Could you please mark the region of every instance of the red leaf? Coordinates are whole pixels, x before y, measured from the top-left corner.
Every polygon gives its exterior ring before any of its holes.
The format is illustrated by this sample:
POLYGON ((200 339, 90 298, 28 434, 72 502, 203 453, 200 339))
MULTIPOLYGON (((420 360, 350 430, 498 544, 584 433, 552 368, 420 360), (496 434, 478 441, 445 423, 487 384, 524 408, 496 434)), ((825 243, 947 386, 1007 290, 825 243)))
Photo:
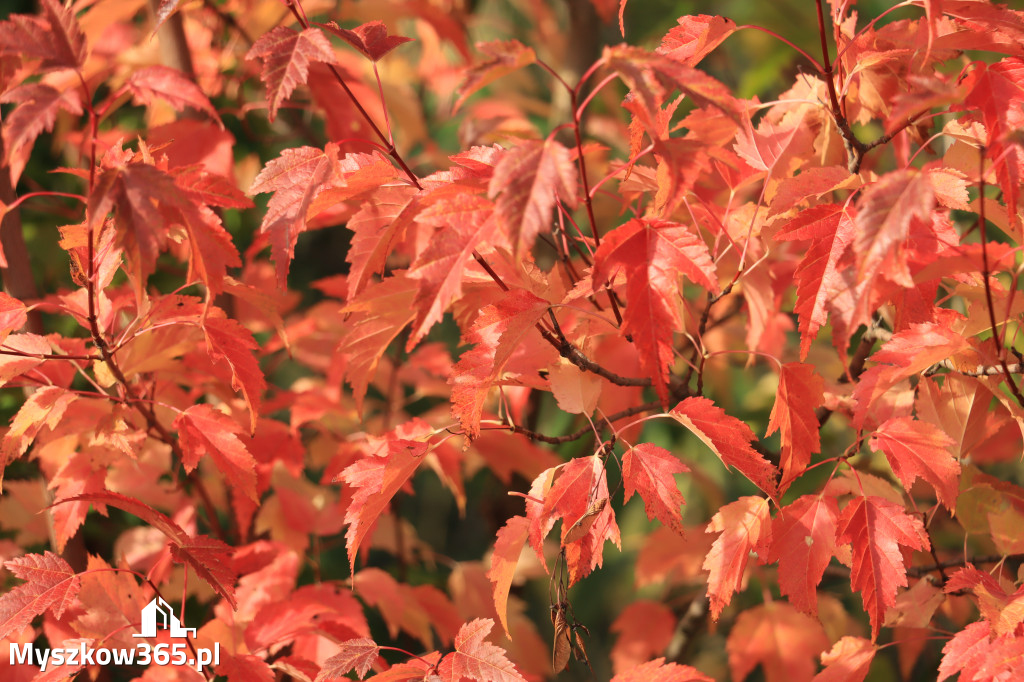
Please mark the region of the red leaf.
POLYGON ((736 24, 730 19, 718 16, 694 15, 677 18, 678 26, 674 27, 665 35, 657 52, 688 66, 695 66, 710 52, 714 49, 736 30, 736 24))
POLYGON ((324 661, 323 666, 317 676, 315 682, 324 682, 330 679, 344 676, 353 669, 357 672, 359 679, 364 679, 378 656, 379 647, 371 638, 356 638, 341 643, 339 652, 324 661))
POLYGON ((309 28, 299 32, 285 26, 279 26, 258 39, 246 55, 247 60, 260 60, 264 63, 261 78, 268 90, 269 118, 273 121, 280 106, 298 86, 306 82, 310 62, 338 63, 330 43, 319 28, 309 28))
POLYGON ((167 516, 138 500, 114 492, 85 493, 54 504, 84 501, 91 502, 98 506, 111 505, 137 516, 162 532, 172 543, 172 555, 178 562, 186 562, 193 567, 197 574, 226 599, 232 608, 236 608, 234 593, 235 575, 231 566, 232 548, 220 541, 206 536, 192 537, 167 516))
POLYGON ((603 460, 596 456, 575 458, 565 465, 544 498, 544 504, 541 510, 527 515, 531 522, 530 534, 532 547, 540 553, 540 543, 557 520, 562 519, 562 533, 571 584, 586 576, 603 561, 603 546, 606 540, 610 540, 618 546, 620 541, 619 532, 612 509, 607 503, 597 514, 586 536, 576 542, 566 543, 565 538, 575 522, 587 514, 594 503, 609 496, 603 460))
POLYGON ((25 305, 20 301, 12 297, 5 293, 0 292, 0 344, 6 341, 11 332, 18 330, 27 322, 27 310, 25 305))
POLYGON ((733 593, 741 589, 748 559, 752 550, 762 552, 767 545, 771 534, 769 519, 768 501, 763 497, 745 496, 720 508, 706 529, 707 533, 716 532, 722 533, 715 541, 705 559, 703 568, 709 571, 708 590, 712 619, 717 620, 722 610, 731 600, 733 593))
POLYGON ((6 639, 9 635, 18 633, 30 623, 33 618, 49 609, 58 620, 75 599, 81 587, 81 579, 63 558, 47 550, 43 555, 31 554, 9 560, 3 565, 16 576, 28 582, 12 589, 0 597, 0 639, 6 639))
POLYGON ((193 471, 205 453, 212 457, 218 470, 226 477, 228 486, 237 490, 255 502, 259 501, 256 488, 255 460, 237 435, 240 431, 238 424, 227 415, 206 404, 198 404, 188 408, 175 419, 173 425, 178 432, 184 456, 182 462, 187 473, 193 471))
POLYGON ((668 451, 653 444, 645 443, 631 448, 622 458, 622 470, 624 489, 624 501, 628 501, 634 492, 639 492, 644 501, 645 508, 649 520, 657 518, 666 526, 682 536, 684 534, 680 506, 685 503, 673 477, 677 473, 689 472, 689 468, 668 451))
POLYGON ((154 65, 139 69, 133 72, 124 87, 132 93, 136 104, 150 107, 155 99, 161 100, 167 103, 177 112, 183 112, 187 106, 206 113, 220 123, 220 117, 207 96, 195 82, 179 70, 164 65, 154 65))
POLYGON ((855 221, 856 227, 853 249, 858 261, 858 282, 868 278, 868 274, 882 269, 886 278, 903 287, 912 287, 914 283, 909 270, 903 246, 910 234, 910 224, 913 219, 928 221, 935 204, 935 190, 925 174, 909 170, 901 170, 888 173, 864 189, 857 202, 858 210, 855 221))
POLYGON ((411 350, 435 324, 441 320, 449 305, 461 296, 463 280, 475 249, 491 240, 497 228, 494 207, 491 201, 481 195, 460 192, 439 201, 419 214, 415 220, 430 232, 429 243, 412 264, 407 276, 419 281, 419 291, 415 302, 416 316, 407 344, 407 350, 411 350))
POLYGON ((536 334, 535 324, 547 311, 550 304, 527 291, 517 289, 509 292, 499 301, 482 309, 465 338, 466 343, 476 343, 475 347, 461 356, 449 379, 451 385, 452 413, 460 422, 467 435, 474 439, 479 433, 480 417, 488 392, 497 381, 515 352, 520 349, 531 334, 536 334))
POLYGON ((497 41, 476 44, 477 49, 487 55, 490 59, 467 70, 464 82, 459 89, 460 95, 453 110, 457 112, 467 98, 484 87, 501 77, 535 62, 536 56, 533 49, 525 46, 517 40, 497 41))
POLYGON ((289 267, 299 234, 307 229, 307 214, 314 200, 328 185, 337 163, 336 147, 328 143, 326 150, 310 147, 285 149, 278 158, 268 162, 255 179, 248 193, 253 194, 274 192, 260 226, 261 233, 268 235, 272 246, 272 256, 276 264, 279 287, 285 289, 289 267))
POLYGON ((338 477, 356 489, 345 515, 345 524, 349 526, 346 537, 351 569, 354 573, 355 559, 362 542, 390 501, 420 465, 427 450, 427 443, 394 438, 387 440, 385 456, 367 456, 350 465, 338 477))
POLYGON ((845 636, 834 644, 831 650, 821 655, 821 661, 827 667, 814 677, 813 682, 863 682, 868 673, 877 649, 873 643, 861 637, 845 636))
POLYGON ((44 362, 44 358, 39 356, 50 354, 52 350, 50 343, 44 337, 29 333, 10 334, 2 344, 5 349, 17 352, 8 354, 0 354, 0 386, 4 386, 14 378, 31 370, 44 362))
POLYGON ((959 493, 960 463, 951 456, 949 448, 954 445, 954 441, 935 425, 908 417, 898 417, 884 422, 875 432, 870 441, 871 450, 884 452, 895 474, 909 491, 914 482, 919 476, 933 486, 940 502, 952 512, 955 508, 956 499, 959 493))
POLYGON ((24 15, 12 15, 8 21, 0 22, 0 55, 11 55, 26 60, 40 59, 39 71, 58 69, 76 69, 84 65, 87 49, 85 40, 72 7, 62 5, 56 0, 42 0, 41 4, 47 19, 24 15))
POLYGON ((488 196, 496 199, 496 215, 516 253, 532 250, 538 234, 550 227, 553 207, 559 199, 570 208, 575 208, 577 201, 576 192, 577 188, 576 171, 569 150, 551 138, 542 141, 536 140, 525 141, 501 155, 489 183, 488 196))
POLYGON ((643 218, 631 220, 604 236, 594 259, 593 284, 596 291, 620 272, 625 273, 627 305, 623 318, 621 333, 634 339, 642 367, 663 401, 667 401, 669 368, 675 361, 673 334, 683 326, 677 305, 681 290, 679 274, 683 274, 710 291, 717 293, 719 289, 715 268, 705 243, 686 226, 666 221, 643 218))
POLYGON ((493 627, 493 620, 480 617, 462 626, 455 638, 455 652, 444 657, 440 665, 440 677, 446 682, 458 682, 464 677, 483 682, 526 682, 523 677, 512 663, 506 658, 504 650, 484 640, 493 627))
POLYGON ((777 469, 749 445, 756 437, 745 423, 727 414, 710 400, 702 397, 685 398, 668 413, 704 442, 726 465, 735 467, 757 486, 771 496, 776 494, 777 469))
POLYGON ((810 679, 816 670, 816 660, 819 654, 828 647, 829 641, 819 622, 797 611, 787 603, 776 601, 742 611, 737 618, 729 634, 726 647, 729 655, 729 664, 733 682, 742 682, 759 663, 762 668, 766 682, 789 682, 810 679))
POLYGON ((368 58, 375 62, 400 45, 411 41, 411 38, 393 35, 389 35, 386 25, 380 21, 373 21, 365 23, 351 30, 341 28, 333 21, 321 26, 344 40, 368 58))
POLYGON ((353 231, 352 244, 345 258, 351 265, 348 281, 350 297, 356 295, 373 281, 373 277, 384 272, 389 254, 415 225, 414 219, 422 208, 419 198, 420 193, 411 185, 395 185, 385 184, 372 194, 373 200, 365 203, 349 220, 346 226, 353 231))
POLYGON ((781 592, 789 597, 791 603, 799 610, 814 616, 817 612, 816 589, 834 552, 837 522, 839 514, 837 502, 834 497, 822 495, 804 495, 779 510, 771 525, 771 542, 767 558, 768 562, 779 562, 779 584, 781 592))
POLYGON ((491 566, 486 576, 494 584, 493 596, 496 610, 504 630, 508 635, 509 631, 507 616, 507 604, 509 592, 521 552, 528 538, 529 522, 525 517, 515 516, 510 518, 498 532, 491 557, 491 566))
POLYGON ((837 531, 837 542, 853 544, 853 564, 851 570, 851 584, 854 590, 860 592, 872 626, 872 641, 876 638, 887 609, 894 605, 898 588, 907 586, 906 569, 899 545, 923 551, 929 548, 928 537, 920 520, 907 514, 901 506, 879 497, 854 497, 842 512, 837 531))
POLYGON ((257 361, 252 353, 258 346, 249 331, 235 320, 208 315, 202 322, 209 356, 215 362, 226 361, 230 369, 233 390, 241 391, 249 409, 251 433, 255 433, 256 425, 258 420, 261 396, 266 387, 266 383, 257 361))
POLYGON ((223 660, 215 668, 218 675, 226 677, 228 682, 275 682, 275 672, 266 661, 254 655, 226 653, 223 660))
POLYGON ((234 548, 215 538, 200 535, 194 538, 189 537, 183 542, 172 545, 172 555, 176 561, 186 562, 195 570, 196 574, 206 582, 229 603, 233 610, 237 608, 234 593, 235 574, 231 558, 234 552, 234 548))
MULTIPOLYGON (((610 682, 714 682, 712 678, 689 666, 672 663, 665 663, 664 658, 658 658, 642 664, 628 671, 617 673, 610 682)), ((622 0, 624 5, 626 0, 622 0)))
POLYGON ((780 467, 783 473, 783 486, 797 477, 805 470, 813 453, 820 451, 820 433, 816 410, 824 401, 824 381, 815 371, 813 366, 800 363, 786 363, 781 369, 775 402, 769 420, 766 436, 780 430, 781 448, 780 467))
POLYGON ((855 237, 856 227, 847 207, 838 205, 815 206, 802 212, 776 235, 777 239, 800 241, 811 241, 806 253, 797 268, 794 277, 797 284, 797 301, 793 311, 798 314, 801 337, 800 359, 805 359, 811 344, 817 336, 819 330, 827 321, 829 306, 839 290, 848 286, 840 268, 840 260, 855 237))
POLYGON ((12 180, 16 182, 23 166, 22 149, 27 153, 43 130, 52 131, 59 111, 63 110, 77 116, 83 113, 80 87, 70 87, 62 91, 44 83, 25 83, 9 90, 0 95, 0 102, 7 104, 16 102, 17 106, 6 118, 3 127, 4 152, 12 167, 12 180))
POLYGON ((415 315, 414 298, 419 284, 402 273, 396 273, 389 277, 371 284, 359 295, 355 296, 341 312, 350 315, 347 326, 343 332, 336 352, 346 358, 344 374, 351 387, 357 410, 362 411, 364 398, 368 387, 376 372, 378 362, 392 342, 413 319, 415 315))
POLYGON ((943 658, 938 670, 937 681, 941 682, 953 674, 960 673, 959 679, 963 682, 994 682, 1005 680, 1019 679, 1024 670, 1024 637, 1005 635, 992 638, 989 626, 984 621, 968 624, 965 629, 957 633, 943 648, 943 658))

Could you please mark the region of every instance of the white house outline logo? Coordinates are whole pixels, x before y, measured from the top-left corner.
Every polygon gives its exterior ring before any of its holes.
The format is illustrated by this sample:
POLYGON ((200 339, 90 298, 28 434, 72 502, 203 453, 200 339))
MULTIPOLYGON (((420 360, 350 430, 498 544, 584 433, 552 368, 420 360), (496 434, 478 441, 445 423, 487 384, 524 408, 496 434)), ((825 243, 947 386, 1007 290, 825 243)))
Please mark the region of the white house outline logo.
POLYGON ((141 633, 131 635, 137 638, 151 638, 157 636, 158 614, 161 622, 161 629, 169 630, 171 638, 195 637, 196 628, 184 628, 174 613, 172 607, 160 597, 156 597, 141 610, 141 633))

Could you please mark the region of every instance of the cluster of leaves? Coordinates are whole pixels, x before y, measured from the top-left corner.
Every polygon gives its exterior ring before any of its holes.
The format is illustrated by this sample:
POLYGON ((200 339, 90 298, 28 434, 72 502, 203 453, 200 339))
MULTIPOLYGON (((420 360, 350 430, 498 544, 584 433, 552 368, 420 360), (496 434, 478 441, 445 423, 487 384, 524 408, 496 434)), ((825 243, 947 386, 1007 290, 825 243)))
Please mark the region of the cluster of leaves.
MULTIPOLYGON (((603 563, 608 540, 620 548, 635 494, 651 522, 637 539, 636 581, 651 597, 630 602, 612 624, 615 681, 745 679, 760 665, 766 680, 864 680, 872 669, 983 681, 1024 677, 1023 490, 1019 466, 1024 434, 1024 297, 1018 300, 1024 155, 1024 13, 981 0, 910 0, 867 20, 846 0, 816 1, 820 46, 806 51, 773 31, 706 15, 681 17, 655 48, 609 45, 580 73, 558 65, 560 3, 521 3, 536 20, 535 48, 512 38, 467 47, 476 16, 429 0, 353 3, 354 29, 310 19, 320 5, 274 0, 155 4, 151 16, 138 3, 40 0, 41 12, 0 21, 0 102, 4 103, 0 189, 5 289, 0 298, 0 381, 19 402, 0 447, 6 593, 0 599, 0 643, 132 645, 141 607, 155 595, 179 592, 205 614, 194 645, 223 648, 215 674, 234 680, 331 680, 351 673, 386 680, 536 680, 597 662, 572 596, 603 563), (464 514, 471 476, 491 477, 525 506, 494 524, 488 555, 468 562, 445 558, 398 509, 430 468, 464 514), (771 32, 803 62, 789 89, 770 102, 742 98, 697 64, 738 30, 771 32), (329 226, 350 233, 343 274, 319 279, 314 303, 287 288, 301 233, 329 226), (70 279, 37 294, 22 235, 31 210, 55 223, 70 279), (528 617, 523 581, 548 585, 551 631, 528 617), (64 151, 58 175, 33 173, 45 138, 64 151), (324 572, 326 548, 343 536, 351 576, 324 572), (463 115, 454 151, 430 139, 452 115, 463 115), (93 519, 111 532, 102 548, 87 547, 82 527, 93 519), (290 140, 245 155, 238 137, 290 140), (724 651, 710 644, 709 617, 727 632, 724 651), (242 252, 247 219, 260 224, 242 252), (406 649, 378 644, 385 633, 406 649)), ((74 666, 39 674, 0 660, 4 680, 59 679, 80 673, 74 666)), ((625 4, 596 0, 587 10, 625 34, 625 4)), ((191 669, 150 667, 140 680, 199 679, 191 669)))

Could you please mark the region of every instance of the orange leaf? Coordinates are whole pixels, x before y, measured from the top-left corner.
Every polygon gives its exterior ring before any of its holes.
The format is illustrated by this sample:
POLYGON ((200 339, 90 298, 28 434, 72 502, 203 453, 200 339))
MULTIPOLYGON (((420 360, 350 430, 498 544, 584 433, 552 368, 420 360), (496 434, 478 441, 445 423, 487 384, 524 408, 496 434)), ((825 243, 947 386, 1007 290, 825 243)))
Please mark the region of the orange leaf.
POLYGON ((814 677, 813 682, 863 682, 867 675, 877 650, 875 644, 861 637, 845 636, 834 644, 831 650, 821 655, 821 662, 827 667, 814 677))
POLYGON ((766 682, 794 682, 809 681, 815 673, 817 656, 828 647, 829 641, 819 622, 799 612, 790 605, 783 602, 770 602, 746 610, 739 614, 729 634, 726 646, 729 657, 729 664, 733 682, 743 682, 759 663, 766 682))
POLYGON ((494 585, 493 596, 495 607, 504 630, 508 635, 509 631, 507 617, 507 602, 510 588, 519 558, 528 536, 529 521, 524 516, 512 516, 497 533, 491 560, 491 567, 486 575, 494 585))
MULTIPOLYGON (((664 658, 657 658, 635 667, 625 672, 619 672, 612 678, 611 682, 713 682, 713 678, 709 677, 690 666, 673 663, 665 663, 664 658)), ((622 0, 624 5, 626 0, 622 0)))
POLYGON ((258 420, 261 396, 266 387, 266 383, 257 361, 252 353, 258 346, 249 331, 235 320, 207 315, 202 324, 206 340, 208 354, 214 362, 226 361, 230 369, 232 389, 242 392, 250 413, 250 429, 254 434, 258 420))
POLYGON ((708 588, 712 618, 717 620, 722 610, 731 600, 733 593, 741 589, 748 559, 752 550, 762 552, 770 535, 768 503, 763 497, 745 496, 720 508, 706 529, 707 533, 716 532, 722 533, 715 541, 704 562, 703 568, 709 571, 708 588))
POLYGON ((675 629, 677 618, 668 607, 659 602, 648 600, 639 600, 627 605, 611 625, 611 631, 619 634, 610 655, 614 669, 618 674, 628 671, 649 660, 654 655, 663 653, 670 643, 675 629))

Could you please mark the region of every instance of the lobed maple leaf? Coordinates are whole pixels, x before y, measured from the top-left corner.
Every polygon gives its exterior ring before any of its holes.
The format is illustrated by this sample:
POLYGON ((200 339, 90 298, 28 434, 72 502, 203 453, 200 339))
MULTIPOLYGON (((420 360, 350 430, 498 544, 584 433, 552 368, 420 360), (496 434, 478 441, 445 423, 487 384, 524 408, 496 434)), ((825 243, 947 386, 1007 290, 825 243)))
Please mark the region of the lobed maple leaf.
POLYGON ((925 551, 930 545, 927 534, 920 520, 907 514, 901 506, 877 496, 861 496, 853 499, 842 511, 837 530, 837 542, 853 545, 853 564, 851 568, 851 584, 854 590, 860 592, 872 626, 872 642, 876 639, 887 609, 894 605, 898 588, 907 586, 906 569, 899 545, 925 551))
POLYGON ((371 638, 355 638, 341 643, 339 651, 324 661, 323 665, 314 682, 324 682, 328 680, 341 677, 354 669, 358 675, 360 679, 364 679, 378 657, 379 647, 371 638))
POLYGON ((376 372, 378 363, 391 343, 413 320, 416 313, 413 303, 418 287, 418 282, 399 272, 379 282, 372 283, 360 294, 353 295, 342 312, 349 315, 347 327, 340 338, 336 353, 346 359, 344 375, 351 387, 357 410, 362 411, 367 388, 376 372))
POLYGON ((455 652, 444 657, 438 666, 438 674, 443 682, 459 682, 464 677, 481 682, 526 682, 524 678, 513 664, 506 658, 504 650, 484 640, 493 627, 494 621, 488 618, 479 618, 463 625, 455 638, 455 652))
POLYGON ((354 574, 355 559, 361 545, 379 517, 394 496, 405 484, 422 462, 427 449, 426 443, 390 437, 386 442, 386 454, 382 456, 366 456, 348 467, 334 480, 342 480, 356 488, 345 514, 345 523, 348 527, 346 541, 351 569, 354 574))
MULTIPOLYGON (((557 520, 562 520, 562 543, 565 549, 570 585, 584 577, 603 563, 603 547, 606 540, 610 540, 618 546, 620 542, 619 531, 612 508, 605 503, 596 513, 588 517, 589 529, 583 537, 568 543, 569 534, 576 522, 588 515, 600 500, 606 500, 609 496, 603 459, 596 456, 574 458, 563 467, 547 494, 543 495, 544 503, 541 509, 532 511, 528 505, 531 544, 542 557, 541 541, 557 520)), ((531 489, 531 497, 536 492, 531 489)))
POLYGON ((31 394, 21 406, 11 423, 0 444, 0 490, 2 490, 3 476, 4 470, 8 464, 24 454, 32 442, 44 427, 53 429, 59 424, 68 406, 78 398, 77 394, 57 386, 44 386, 31 394))
POLYGON ((77 116, 83 113, 80 88, 72 87, 61 90, 42 82, 37 83, 24 83, 0 94, 0 103, 18 105, 5 118, 3 125, 3 133, 4 151, 12 168, 12 181, 17 182, 25 162, 22 158, 23 153, 27 155, 39 135, 44 131, 52 131, 58 114, 62 110, 77 116))
POLYGON ((856 232, 853 214, 849 207, 837 205, 822 205, 808 209, 786 224, 776 235, 776 239, 810 242, 805 255, 797 267, 794 277, 797 285, 797 300, 794 310, 798 316, 801 336, 800 359, 804 360, 821 327, 826 324, 830 305, 839 290, 847 285, 842 273, 840 260, 853 242, 856 232))
POLYGON ((507 613, 507 604, 509 592, 521 552, 529 535, 529 520, 522 516, 513 516, 498 530, 491 558, 491 566, 486 576, 493 584, 493 598, 499 619, 506 634, 510 634, 507 613))
POLYGON ((77 69, 84 64, 88 48, 72 7, 63 5, 57 0, 42 0, 40 4, 45 14, 45 19, 33 16, 13 14, 8 21, 0 22, 0 56, 13 56, 23 60, 41 60, 38 67, 43 72, 58 69, 77 69))
POLYGON ((501 155, 494 169, 488 188, 488 197, 497 199, 495 207, 499 222, 517 254, 532 250, 538 235, 550 227, 554 205, 560 200, 570 208, 575 208, 577 187, 576 172, 569 150, 555 140, 550 138, 543 141, 535 140, 525 141, 501 155))
POLYGON ((18 633, 30 623, 32 619, 49 609, 58 620, 74 601, 81 587, 81 579, 64 559, 48 550, 42 554, 29 554, 6 561, 4 566, 17 577, 28 582, 15 587, 0 597, 0 639, 6 639, 13 633, 18 633))
POLYGON ((908 490, 919 476, 933 486, 940 502, 953 512, 958 494, 961 468, 959 462, 951 456, 949 449, 955 442, 936 425, 909 417, 896 417, 888 420, 878 427, 870 439, 871 450, 884 452, 893 471, 908 490))
POLYGON ((749 445, 756 437, 744 422, 727 414, 710 400, 702 397, 689 397, 680 402, 668 414, 688 429, 708 446, 725 465, 735 467, 762 490, 772 497, 776 494, 778 470, 749 445))
POLYGON ((768 562, 779 562, 779 584, 781 593, 788 596, 791 602, 798 610, 813 615, 817 614, 817 602, 816 589, 821 580, 834 552, 839 511, 836 498, 828 495, 804 495, 779 510, 771 525, 771 541, 767 557, 768 562))
POLYGON ((774 601, 745 610, 739 614, 729 634, 726 646, 732 678, 735 682, 742 682, 759 663, 766 682, 793 682, 810 681, 815 672, 817 656, 828 647, 829 641, 819 622, 799 612, 787 603, 774 601))
POLYGON ((943 657, 938 669, 938 682, 960 672, 961 682, 997 682, 1001 680, 1019 679, 1024 673, 1024 638, 1012 635, 1004 635, 992 637, 988 623, 975 621, 959 632, 943 647, 943 657))
POLYGON ((324 24, 318 24, 345 41, 369 59, 375 62, 397 47, 412 40, 411 38, 388 34, 388 29, 382 21, 373 21, 365 23, 351 30, 340 28, 334 21, 324 24))
POLYGON ((162 65, 154 65, 135 70, 125 83, 124 90, 132 93, 135 103, 144 106, 150 106, 154 100, 161 100, 167 103, 177 112, 183 112, 187 106, 206 113, 223 127, 219 116, 209 99, 192 79, 177 69, 162 65))
POLYGON ((643 370, 652 380, 655 388, 664 403, 668 398, 669 368, 675 361, 673 334, 683 326, 678 305, 681 289, 679 274, 684 275, 714 293, 719 291, 715 266, 702 239, 684 225, 662 220, 643 218, 631 220, 605 235, 594 257, 593 284, 596 291, 620 272, 625 273, 627 306, 623 314, 622 335, 633 337, 643 370))
POLYGON ((653 444, 646 443, 636 445, 624 454, 622 460, 622 471, 624 490, 624 502, 628 501, 634 492, 638 492, 643 499, 649 521, 657 518, 666 526, 681 536, 684 534, 680 506, 685 503, 673 477, 676 474, 688 472, 689 468, 668 451, 653 444))
POLYGON ((780 431, 781 448, 780 467, 783 473, 783 486, 797 477, 805 470, 813 453, 820 451, 819 423, 815 411, 824 401, 824 380, 816 373, 811 365, 800 363, 786 363, 781 368, 775 402, 770 415, 766 436, 780 431))
POLYGON ((255 433, 260 407, 261 396, 266 387, 266 383, 258 362, 252 353, 258 346, 249 331, 239 323, 232 319, 207 315, 202 322, 208 353, 214 362, 225 361, 230 369, 233 390, 241 391, 250 412, 250 431, 255 433))
POLYGON ((909 236, 911 221, 915 219, 923 221, 930 220, 930 214, 935 204, 935 190, 925 174, 910 170, 899 170, 887 174, 863 190, 857 202, 858 210, 855 220, 856 229, 853 250, 857 257, 858 281, 863 281, 868 274, 884 268, 884 276, 903 287, 912 287, 913 283, 903 245, 909 236))
POLYGON ((719 45, 737 29, 735 22, 725 17, 704 15, 690 15, 677 18, 677 26, 673 27, 663 38, 657 52, 688 66, 694 66, 719 45))
POLYGON ((489 57, 487 61, 476 65, 466 71, 464 82, 459 88, 460 96, 456 102, 453 111, 457 112, 468 97, 503 76, 536 62, 536 55, 533 49, 525 46, 517 40, 497 41, 476 44, 477 49, 489 57))
POLYGON ((247 61, 259 60, 263 62, 261 77, 268 91, 269 119, 273 121, 281 105, 298 86, 307 81, 310 62, 338 63, 330 42, 319 28, 307 28, 300 32, 285 26, 278 26, 260 37, 252 46, 246 56, 247 61))
POLYGON ((305 147, 285 149, 278 158, 267 163, 257 176, 249 190, 250 194, 274 192, 260 226, 261 233, 268 235, 272 248, 272 257, 276 263, 279 287, 285 288, 289 268, 299 234, 306 230, 309 210, 317 196, 329 186, 337 166, 337 148, 332 142, 324 149, 305 147))
POLYGON ((103 505, 112 505, 136 516, 162 532, 171 542, 172 557, 177 561, 187 563, 194 569, 196 573, 230 604, 233 610, 237 605, 234 595, 235 574, 231 563, 232 548, 220 540, 202 535, 193 537, 167 516, 139 500, 115 492, 103 491, 95 493, 86 493, 58 501, 54 504, 63 504, 71 502, 93 502, 99 509, 103 505))
POLYGON ((769 518, 768 501, 763 497, 745 496, 720 508, 706 528, 707 533, 717 532, 721 534, 714 542, 703 563, 703 569, 709 571, 707 591, 709 597, 712 619, 717 621, 723 608, 729 604, 733 593, 741 589, 748 559, 752 550, 763 554, 770 541, 771 529, 769 518))
POLYGON ((183 453, 182 463, 187 473, 193 471, 204 454, 211 455, 217 468, 224 476, 231 488, 238 491, 255 502, 259 501, 256 488, 255 460, 238 436, 240 429, 237 423, 227 415, 206 404, 192 405, 176 417, 172 426, 178 431, 183 453))
POLYGON ((482 309, 463 340, 477 345, 462 355, 450 376, 452 413, 460 422, 467 436, 474 439, 480 432, 480 418, 488 392, 497 381, 515 352, 521 349, 529 335, 536 333, 536 322, 546 314, 550 304, 526 290, 517 289, 508 292, 497 302, 482 309))
POLYGON ((431 233, 429 242, 410 267, 408 276, 418 281, 419 285, 415 304, 416 316, 406 347, 409 351, 422 339, 434 324, 440 321, 451 302, 460 297, 467 267, 477 247, 490 241, 498 230, 494 204, 483 195, 459 192, 437 202, 417 215, 416 222, 431 233))

